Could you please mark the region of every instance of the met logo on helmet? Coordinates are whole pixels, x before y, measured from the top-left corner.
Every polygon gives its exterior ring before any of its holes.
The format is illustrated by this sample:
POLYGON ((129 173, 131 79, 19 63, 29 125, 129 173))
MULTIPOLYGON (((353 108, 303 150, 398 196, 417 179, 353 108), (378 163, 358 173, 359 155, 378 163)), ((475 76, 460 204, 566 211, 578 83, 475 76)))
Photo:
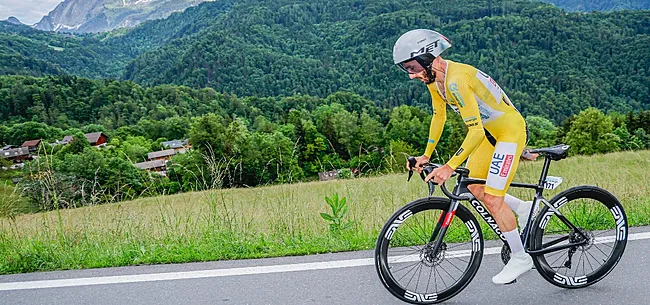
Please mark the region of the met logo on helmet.
POLYGON ((440 39, 439 39, 430 43, 416 51, 411 53, 410 56, 413 57, 417 56, 422 54, 431 53, 438 47, 438 42, 439 44, 440 39))

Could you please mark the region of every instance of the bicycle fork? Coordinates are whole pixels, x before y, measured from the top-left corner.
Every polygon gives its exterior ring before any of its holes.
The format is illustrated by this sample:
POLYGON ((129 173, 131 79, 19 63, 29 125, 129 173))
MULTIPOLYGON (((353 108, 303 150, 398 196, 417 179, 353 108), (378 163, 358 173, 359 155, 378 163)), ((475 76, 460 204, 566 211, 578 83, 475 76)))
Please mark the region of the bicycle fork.
POLYGON ((439 218, 435 228, 429 240, 429 245, 435 241, 435 243, 431 249, 433 254, 438 252, 443 242, 442 241, 454 217, 460 201, 456 200, 452 200, 449 209, 441 214, 439 218))

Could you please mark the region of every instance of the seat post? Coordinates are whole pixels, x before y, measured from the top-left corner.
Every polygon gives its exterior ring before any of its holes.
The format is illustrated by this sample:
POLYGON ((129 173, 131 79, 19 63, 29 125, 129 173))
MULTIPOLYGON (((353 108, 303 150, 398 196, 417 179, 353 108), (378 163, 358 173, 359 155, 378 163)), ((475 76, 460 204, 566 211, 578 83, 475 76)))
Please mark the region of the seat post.
POLYGON ((548 171, 550 166, 551 160, 549 156, 545 156, 545 160, 538 185, 541 187, 543 187, 546 179, 547 177, 548 171))

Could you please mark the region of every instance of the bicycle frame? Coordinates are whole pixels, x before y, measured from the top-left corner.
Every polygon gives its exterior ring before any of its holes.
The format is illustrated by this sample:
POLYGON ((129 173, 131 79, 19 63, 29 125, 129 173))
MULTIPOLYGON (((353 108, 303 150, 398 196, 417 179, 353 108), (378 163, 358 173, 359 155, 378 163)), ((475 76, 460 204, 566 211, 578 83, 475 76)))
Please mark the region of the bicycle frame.
MULTIPOLYGON (((436 253, 440 247, 444 236, 450 224, 461 201, 468 201, 471 205, 501 240, 505 243, 507 242, 495 220, 487 208, 469 191, 468 186, 475 184, 486 184, 485 180, 470 178, 467 175, 468 171, 465 169, 461 170, 457 170, 458 176, 455 187, 451 193, 447 190, 444 184, 440 185, 444 194, 452 200, 449 209, 441 215, 429 241, 435 243, 432 250, 436 253), (436 240, 438 236, 442 237, 436 240)), ((536 190, 533 202, 534 207, 541 202, 550 208, 561 221, 587 239, 587 237, 551 204, 544 198, 543 193, 544 187, 551 161, 548 157, 545 160, 540 178, 537 184, 531 184, 512 182, 509 187, 534 189, 536 190)), ((586 241, 575 243, 570 243, 561 246, 549 247, 568 239, 568 236, 544 244, 539 250, 531 250, 531 243, 533 214, 534 208, 529 212, 527 223, 522 235, 524 248, 527 253, 535 256, 583 245, 586 241)))

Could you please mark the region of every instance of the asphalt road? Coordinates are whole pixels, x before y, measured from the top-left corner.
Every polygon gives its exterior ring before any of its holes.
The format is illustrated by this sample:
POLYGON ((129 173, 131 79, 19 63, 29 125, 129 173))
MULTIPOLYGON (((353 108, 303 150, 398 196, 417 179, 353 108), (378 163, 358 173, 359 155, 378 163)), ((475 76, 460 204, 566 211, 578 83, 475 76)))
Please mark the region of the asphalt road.
MULTIPOLYGON (((46 304, 50 305, 103 304, 271 304, 403 304, 383 288, 374 269, 371 251, 284 258, 171 265, 145 266, 25 274, 0 276, 0 304, 46 304)), ((546 282, 534 270, 522 276, 516 284, 505 286, 492 285, 490 278, 503 267, 498 255, 486 255, 477 276, 465 290, 444 304, 650 304, 650 233, 650 227, 630 229, 630 234, 639 238, 629 241, 624 256, 614 271, 599 283, 583 289, 571 290, 558 288, 546 282)), ((489 243, 485 247, 491 247, 497 244, 489 243)))

